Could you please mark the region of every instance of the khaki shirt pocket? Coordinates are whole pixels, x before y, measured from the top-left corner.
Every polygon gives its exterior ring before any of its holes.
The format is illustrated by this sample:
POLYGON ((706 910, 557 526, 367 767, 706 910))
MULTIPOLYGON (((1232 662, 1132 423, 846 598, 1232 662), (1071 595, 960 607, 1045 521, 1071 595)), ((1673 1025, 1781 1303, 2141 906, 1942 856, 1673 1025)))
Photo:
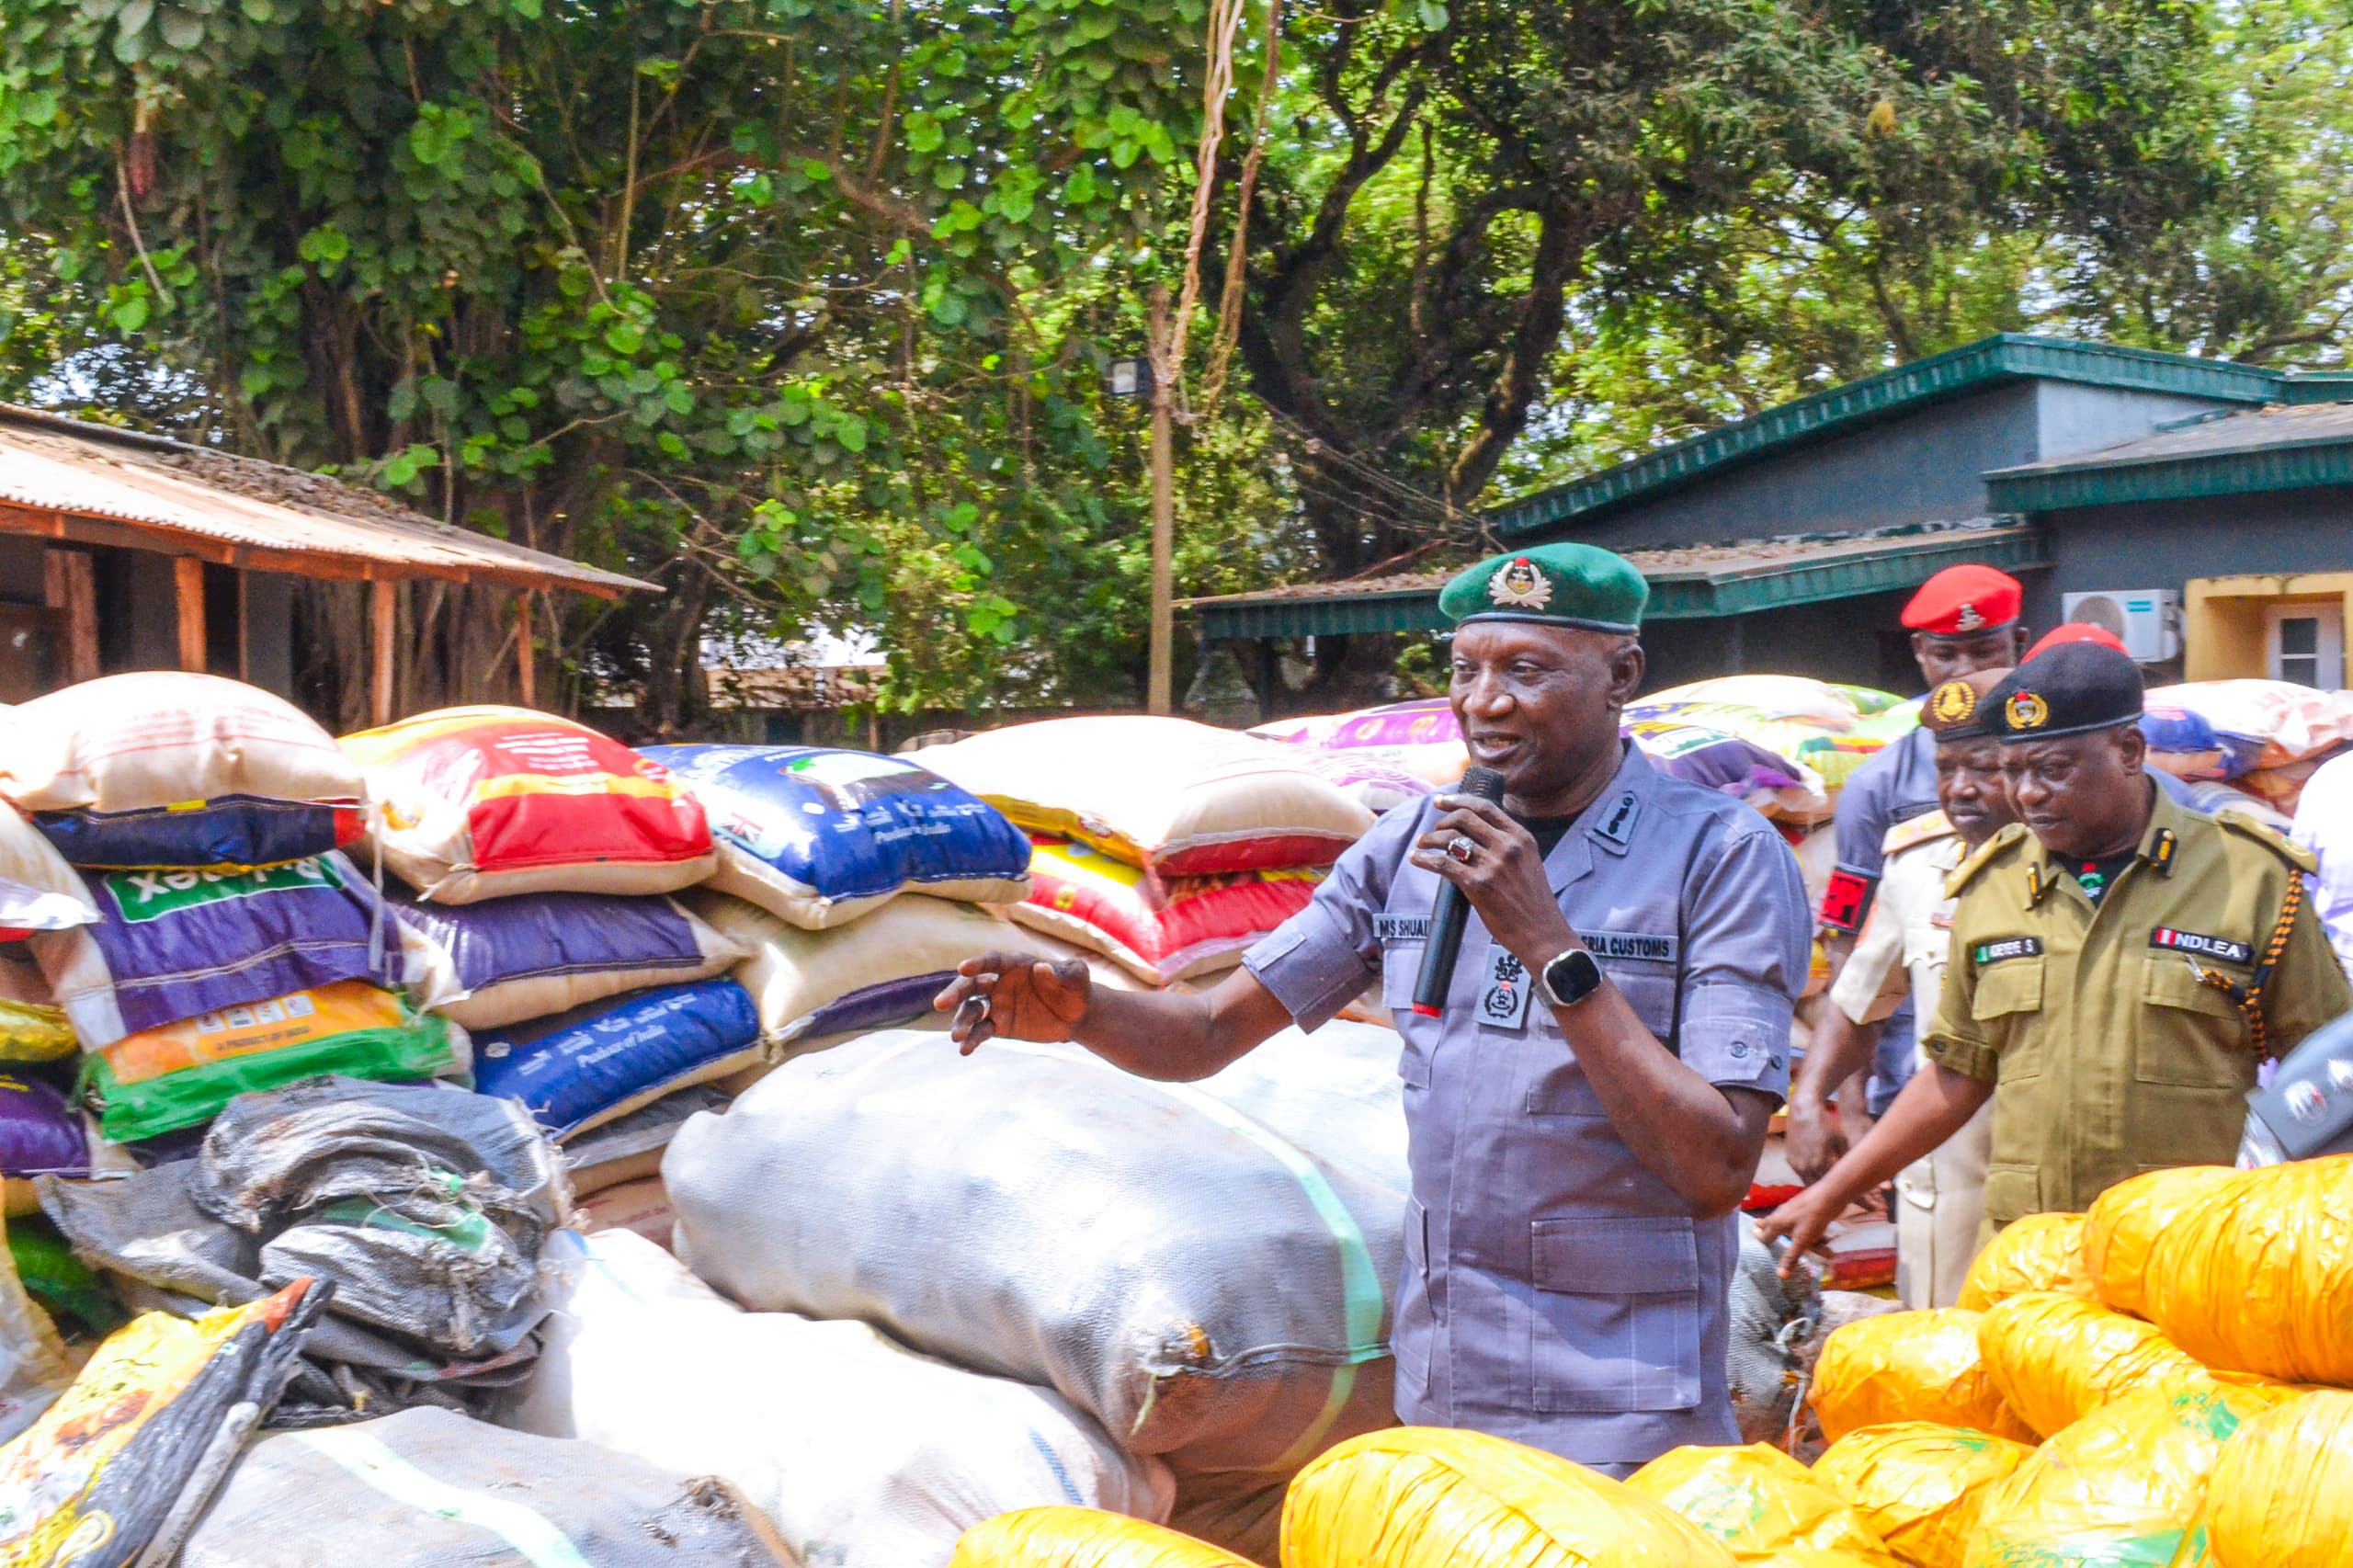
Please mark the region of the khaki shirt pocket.
POLYGON ((2039 957, 2006 959, 1987 966, 1976 975, 1970 1016, 1980 1024, 1995 1026, 1982 1031, 1986 1044, 1998 1054, 2000 1084, 2040 1076, 2043 1049, 2039 1030, 2026 1024, 2027 1018, 2041 1010, 2043 1004, 2044 960, 2039 957))
MULTIPOLYGON (((2133 1039, 2133 1073, 2138 1082, 2202 1088, 2238 1089, 2252 1084, 2253 1054, 2244 1017, 2222 992, 2200 981, 2180 953, 2167 951, 2149 954, 2143 961, 2143 1009, 2133 1039)), ((2232 973, 2233 982, 2242 984, 2246 977, 2232 973)))
POLYGON ((1986 1226, 1995 1230, 2027 1215, 2044 1211, 2047 1207, 2041 1199, 2041 1173, 2037 1165, 1989 1161, 1984 1185, 1984 1216, 1986 1226))

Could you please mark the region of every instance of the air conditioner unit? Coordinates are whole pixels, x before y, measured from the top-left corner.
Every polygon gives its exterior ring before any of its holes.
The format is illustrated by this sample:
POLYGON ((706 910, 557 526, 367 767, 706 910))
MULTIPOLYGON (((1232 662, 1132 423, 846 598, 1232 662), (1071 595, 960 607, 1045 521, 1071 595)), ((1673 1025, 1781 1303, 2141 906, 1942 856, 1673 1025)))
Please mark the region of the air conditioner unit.
POLYGON ((2063 613, 2065 621, 2100 626, 2120 637, 2131 657, 2143 664, 2170 660, 2181 652, 2181 614, 2178 591, 2170 589, 2109 590, 2063 594, 2063 613))

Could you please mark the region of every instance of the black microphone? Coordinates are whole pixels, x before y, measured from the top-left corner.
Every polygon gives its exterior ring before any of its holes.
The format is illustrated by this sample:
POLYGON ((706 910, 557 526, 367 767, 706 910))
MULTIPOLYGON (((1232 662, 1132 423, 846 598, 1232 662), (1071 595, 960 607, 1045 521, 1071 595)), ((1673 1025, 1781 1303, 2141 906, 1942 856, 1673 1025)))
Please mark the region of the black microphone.
MULTIPOLYGON (((1452 882, 1442 878, 1432 908, 1422 961, 1413 994, 1413 1011, 1425 1017, 1441 1017, 1450 987, 1469 908, 1465 894, 1452 882)), ((1451 793, 1500 803, 1505 790, 1505 776, 1497 769, 1472 765, 1451 793)))

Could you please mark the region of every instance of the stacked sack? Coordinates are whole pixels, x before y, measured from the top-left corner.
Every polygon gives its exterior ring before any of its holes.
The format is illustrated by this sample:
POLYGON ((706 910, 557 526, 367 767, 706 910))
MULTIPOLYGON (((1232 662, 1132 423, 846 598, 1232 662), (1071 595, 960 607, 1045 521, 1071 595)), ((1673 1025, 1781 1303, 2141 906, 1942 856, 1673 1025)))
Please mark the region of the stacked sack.
POLYGON ((1925 1568, 2004 1568, 2019 1562, 2212 1568, 2340 1562, 2353 1471, 2353 1155, 2245 1171, 2198 1166, 2151 1172, 2113 1187, 2084 1215, 2036 1215, 2005 1229, 1973 1264, 1962 1299, 1970 1308, 1889 1314, 1837 1330, 1825 1346, 1811 1395, 1831 1444, 1813 1472, 1854 1505, 1904 1560, 1925 1568))
MULTIPOLYGON (((1029 834, 1029 890, 1006 911, 1016 923, 1102 956, 1147 986, 1195 979, 1234 966, 1250 945, 1307 905, 1326 867, 1371 825, 1376 812, 1354 781, 1308 765, 1310 751, 1178 719, 1118 716, 1056 720, 1011 727, 912 754, 915 760, 994 805, 1029 834)), ((1375 801, 1385 804, 1427 791, 1426 784, 1394 772, 1375 801)))
MULTIPOLYGON (((147 1139, 204 1124, 235 1095, 324 1073, 389 1081, 463 1074, 468 1057, 464 1030, 419 1009, 410 988, 422 978, 423 955, 389 915, 375 886, 342 851, 360 835, 365 782, 326 732, 286 702, 246 685, 206 675, 165 672, 115 676, 65 688, 13 710, 0 749, 0 791, 9 801, 6 877, 42 884, 60 905, 78 898, 90 918, 50 920, 27 938, 48 996, 26 1000, 23 972, 11 964, 12 1002, 40 1018, 61 1017, 81 1051, 80 1093, 110 1143, 147 1139)), ((9 1034, 16 1056, 53 1051, 57 1038, 31 1040, 19 1026, 9 1034)))
POLYGON ((687 745, 634 750, 565 719, 487 706, 443 710, 344 738, 345 750, 365 766, 373 802, 370 845, 384 869, 412 889, 398 915, 426 952, 430 1006, 474 1032, 477 1087, 521 1101, 566 1151, 577 1190, 603 1218, 666 1235, 665 1204, 649 1180, 669 1135, 692 1112, 724 1101, 711 1085, 752 1077, 785 1054, 924 1013, 958 960, 1003 942, 1004 925, 965 901, 1019 897, 1029 846, 997 812, 933 776, 892 758, 804 748, 687 745))
POLYGON ((2292 818, 2305 782, 2321 764, 2353 742, 2353 692, 2326 692, 2289 682, 2245 678, 2193 682, 2153 688, 2146 695, 2143 729, 2149 743, 2149 763, 2190 783, 2203 810, 2230 805, 2251 806, 2268 821, 2292 818))

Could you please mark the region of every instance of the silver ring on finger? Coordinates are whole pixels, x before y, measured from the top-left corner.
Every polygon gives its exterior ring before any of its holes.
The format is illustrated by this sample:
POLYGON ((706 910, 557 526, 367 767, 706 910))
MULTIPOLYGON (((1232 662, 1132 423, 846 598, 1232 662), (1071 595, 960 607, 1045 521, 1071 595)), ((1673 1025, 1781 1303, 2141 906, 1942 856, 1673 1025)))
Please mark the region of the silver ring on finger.
POLYGON ((1476 841, 1468 835, 1458 834, 1449 840, 1445 847, 1445 853, 1458 863, 1467 866, 1472 863, 1477 846, 1476 841))

